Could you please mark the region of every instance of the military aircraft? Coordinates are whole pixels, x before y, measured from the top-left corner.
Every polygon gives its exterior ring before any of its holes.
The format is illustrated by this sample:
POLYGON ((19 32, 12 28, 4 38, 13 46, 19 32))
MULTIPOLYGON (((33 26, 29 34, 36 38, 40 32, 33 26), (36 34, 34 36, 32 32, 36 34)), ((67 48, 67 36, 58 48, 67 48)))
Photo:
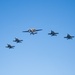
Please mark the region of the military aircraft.
POLYGON ((48 35, 55 36, 57 36, 57 34, 60 34, 51 30, 51 33, 48 33, 48 35))
POLYGON ((15 47, 16 46, 13 46, 9 44, 7 44, 6 48, 7 48, 11 49, 15 47))
POLYGON ((38 33, 37 32, 37 31, 41 31, 43 29, 37 29, 31 28, 33 29, 29 29, 26 31, 22 31, 25 32, 29 32, 31 36, 32 33, 33 35, 38 33))
POLYGON ((67 40, 70 39, 74 38, 75 37, 70 35, 70 34, 66 34, 68 35, 63 38, 66 38, 67 40))
POLYGON ((21 40, 17 38, 16 37, 14 41, 13 39, 13 42, 20 43, 22 43, 23 40, 21 40))

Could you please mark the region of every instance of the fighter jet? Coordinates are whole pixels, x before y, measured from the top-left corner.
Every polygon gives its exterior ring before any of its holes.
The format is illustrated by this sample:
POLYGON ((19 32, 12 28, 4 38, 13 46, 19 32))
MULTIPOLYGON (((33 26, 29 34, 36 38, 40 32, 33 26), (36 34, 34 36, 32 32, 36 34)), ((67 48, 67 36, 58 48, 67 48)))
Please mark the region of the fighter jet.
POLYGON ((16 37, 14 41, 13 39, 13 42, 20 43, 22 43, 23 40, 21 40, 17 38, 16 37))
POLYGON ((16 46, 13 46, 9 44, 7 44, 6 48, 7 48, 11 49, 15 47, 16 46))
POLYGON ((60 34, 51 30, 51 33, 48 33, 48 35, 55 36, 57 36, 57 34, 60 34))
POLYGON ((33 35, 38 33, 37 32, 37 31, 41 31, 43 29, 37 29, 31 28, 33 29, 29 29, 26 31, 22 31, 25 32, 29 32, 31 36, 32 33, 33 35))
POLYGON ((70 35, 70 34, 66 34, 68 35, 63 38, 66 38, 67 40, 70 39, 74 38, 75 37, 70 35))

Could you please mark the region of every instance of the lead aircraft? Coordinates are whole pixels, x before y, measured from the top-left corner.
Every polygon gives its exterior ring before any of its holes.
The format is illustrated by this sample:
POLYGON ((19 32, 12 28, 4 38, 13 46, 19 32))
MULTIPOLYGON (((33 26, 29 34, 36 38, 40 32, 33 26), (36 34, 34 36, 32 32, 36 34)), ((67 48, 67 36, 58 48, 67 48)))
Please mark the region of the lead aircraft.
POLYGON ((43 29, 38 29, 33 28, 29 29, 26 31, 22 31, 25 32, 29 32, 31 36, 32 33, 33 35, 38 33, 37 32, 37 31, 41 31, 43 29))

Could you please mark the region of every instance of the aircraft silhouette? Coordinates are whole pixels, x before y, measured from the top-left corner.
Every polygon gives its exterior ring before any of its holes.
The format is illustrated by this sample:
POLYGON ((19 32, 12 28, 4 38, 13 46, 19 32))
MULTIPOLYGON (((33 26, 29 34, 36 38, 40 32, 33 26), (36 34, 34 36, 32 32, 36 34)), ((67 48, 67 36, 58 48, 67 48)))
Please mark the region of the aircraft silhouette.
POLYGON ((48 35, 55 36, 57 36, 57 34, 60 34, 51 30, 51 33, 48 33, 48 35))
POLYGON ((37 29, 31 28, 33 29, 29 29, 26 31, 22 31, 25 32, 29 32, 31 36, 32 33, 33 35, 38 33, 37 32, 37 31, 41 31, 43 29, 37 29))
POLYGON ((7 48, 11 49, 15 47, 16 46, 13 46, 9 44, 7 44, 6 48, 7 48))
POLYGON ((70 39, 74 38, 75 37, 70 35, 70 34, 66 34, 68 35, 63 38, 66 38, 67 40, 70 39))
POLYGON ((23 40, 21 40, 17 38, 16 37, 14 41, 13 39, 13 42, 20 43, 22 43, 23 40))

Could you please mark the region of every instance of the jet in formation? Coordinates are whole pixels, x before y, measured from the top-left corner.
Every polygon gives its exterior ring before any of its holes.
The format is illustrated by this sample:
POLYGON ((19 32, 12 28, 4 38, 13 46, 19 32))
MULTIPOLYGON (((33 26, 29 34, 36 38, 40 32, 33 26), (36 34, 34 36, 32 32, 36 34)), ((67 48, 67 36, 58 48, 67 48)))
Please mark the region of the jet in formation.
POLYGON ((66 34, 68 35, 63 38, 66 38, 67 40, 70 39, 74 38, 75 37, 70 35, 70 34, 66 34))
POLYGON ((47 34, 53 36, 57 36, 57 34, 60 34, 51 30, 51 32, 47 34))
POLYGON ((13 39, 13 42, 20 43, 22 43, 23 40, 21 40, 17 38, 16 37, 14 41, 13 39))
POLYGON ((16 46, 13 46, 9 44, 7 44, 6 48, 7 48, 11 49, 15 47, 16 46))
POLYGON ((25 32, 29 32, 31 36, 32 33, 33 35, 38 33, 37 32, 37 31, 41 31, 43 29, 37 29, 31 28, 33 29, 29 29, 26 31, 22 31, 25 32))
MULTIPOLYGON (((42 31, 42 29, 37 29, 31 28, 33 29, 29 29, 26 31, 22 31, 25 32, 29 32, 31 36, 32 33, 32 35, 37 34, 37 31, 42 31)), ((47 34, 53 36, 57 36, 58 33, 59 35, 59 33, 52 30, 51 31, 51 32, 47 34)), ((18 43, 22 43, 23 40, 16 38, 12 41, 18 43)), ((70 34, 66 34, 68 35, 63 38, 70 39, 71 39, 75 37, 75 36, 71 36, 70 34)), ((15 46, 8 44, 7 44, 6 48, 13 49, 15 46)))

